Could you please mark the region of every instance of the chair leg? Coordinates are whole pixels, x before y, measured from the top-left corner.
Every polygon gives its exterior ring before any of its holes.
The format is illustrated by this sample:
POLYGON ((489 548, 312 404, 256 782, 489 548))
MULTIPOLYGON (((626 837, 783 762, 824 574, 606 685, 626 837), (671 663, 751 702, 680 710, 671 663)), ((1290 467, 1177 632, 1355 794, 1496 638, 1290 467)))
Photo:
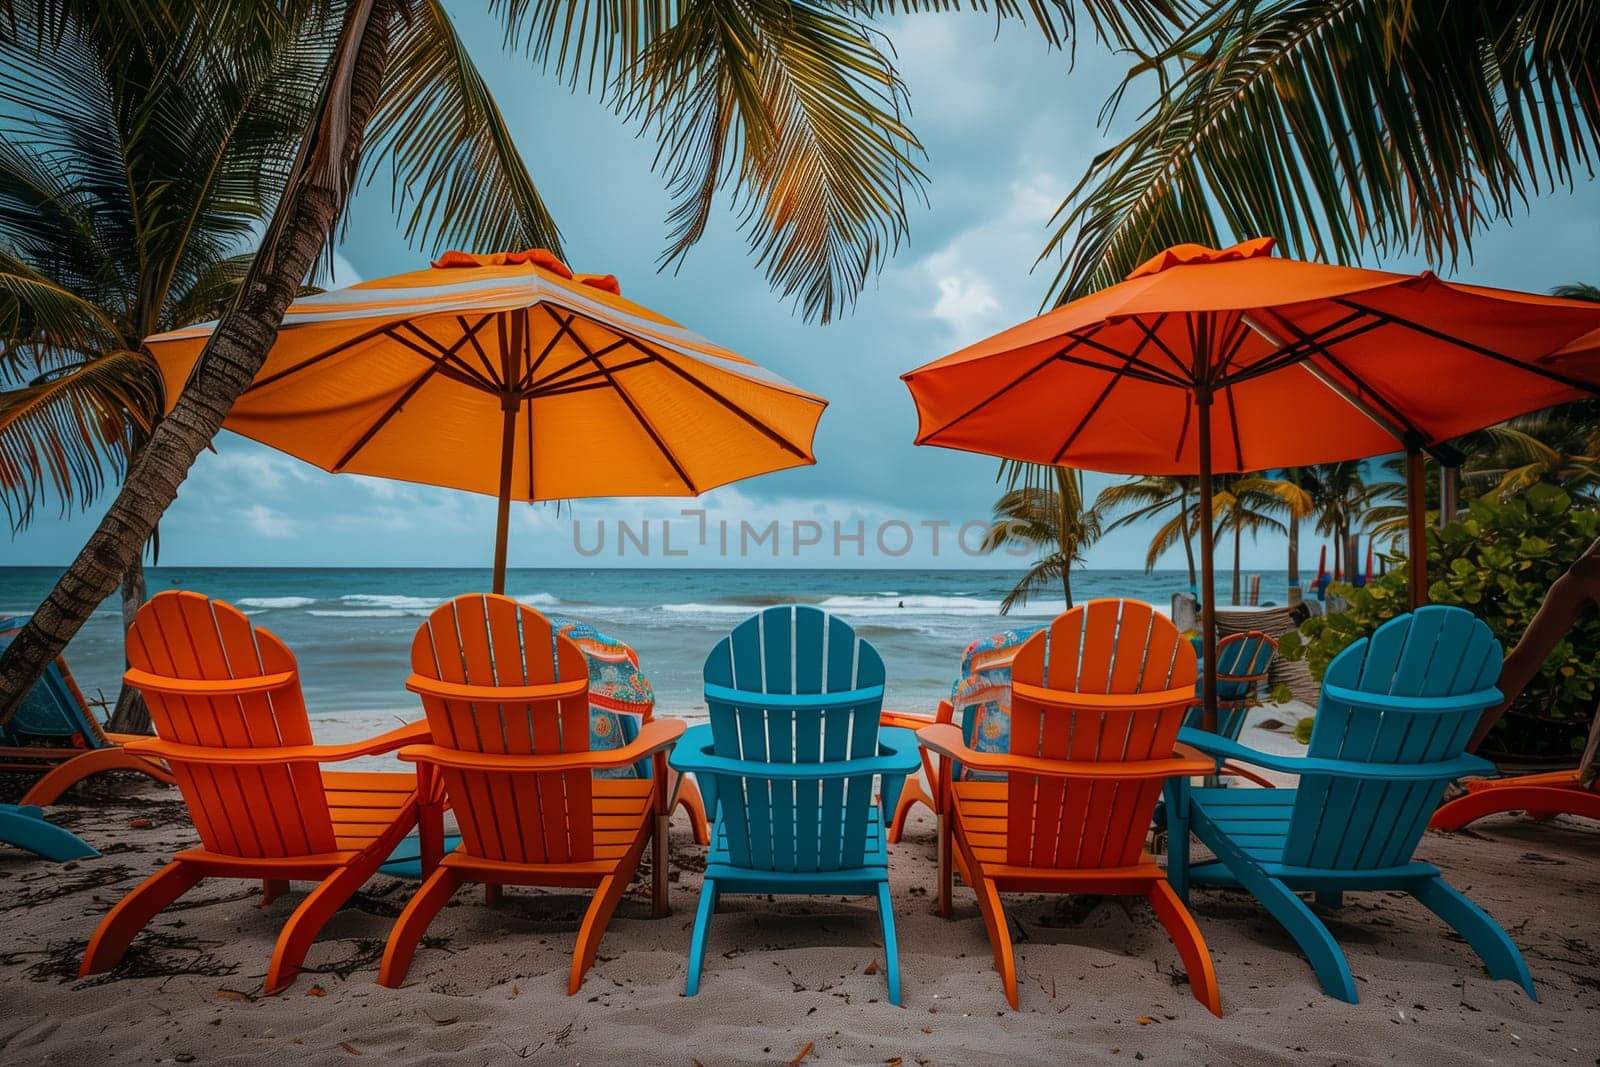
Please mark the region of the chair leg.
POLYGON ((715 881, 709 878, 704 880, 693 929, 685 985, 685 995, 694 996, 698 992, 705 949, 712 918, 717 904, 718 892, 715 881))
POLYGON ((1343 896, 1342 891, 1336 888, 1329 889, 1319 889, 1314 891, 1314 899, 1319 905, 1332 909, 1343 908, 1343 896))
POLYGON ((437 914, 466 880, 450 867, 438 867, 425 881, 403 910, 391 931, 380 967, 378 983, 389 988, 398 988, 404 981, 420 939, 437 914))
POLYGON ((275 993, 292 984, 311 946, 327 921, 374 875, 398 842, 400 835, 391 835, 391 839, 383 839, 386 847, 369 846, 361 856, 332 873, 316 886, 295 910, 287 921, 277 941, 264 984, 265 992, 275 993))
POLYGON ((193 865, 182 861, 173 861, 133 890, 109 912, 97 928, 87 947, 80 971, 82 977, 109 971, 121 960, 134 937, 159 913, 202 880, 202 876, 193 865))
POLYGON ((1169 884, 1179 901, 1187 905, 1189 888, 1190 824, 1189 801, 1186 783, 1169 782, 1165 788, 1165 805, 1167 816, 1167 860, 1166 871, 1169 884))
POLYGON ((583 920, 575 947, 568 991, 569 995, 575 994, 581 986, 585 974, 594 962, 611 917, 629 882, 631 875, 637 868, 645 842, 642 834, 628 854, 624 856, 615 869, 599 885, 583 920))
POLYGON ((1327 929, 1304 902, 1282 882, 1269 876, 1230 839, 1218 831, 1197 806, 1191 805, 1191 814, 1197 835, 1220 859, 1243 888, 1255 896, 1296 941, 1309 960, 1325 992, 1349 1003, 1358 1003, 1358 997, 1352 974, 1344 955, 1327 929))
POLYGON ((162 784, 173 784, 174 778, 170 770, 157 763, 124 750, 118 745, 86 751, 57 765, 32 785, 20 801, 24 804, 48 805, 57 801, 61 795, 80 781, 103 772, 117 770, 141 773, 162 784))
POLYGON ((1187 908, 1166 881, 1157 881, 1152 883, 1147 893, 1147 898, 1178 950, 1189 976, 1193 996, 1214 1015, 1221 1017, 1220 993, 1213 963, 1203 937, 1187 908))
POLYGON ((936 811, 936 803, 922 785, 920 777, 913 776, 907 779, 906 784, 897 803, 887 837, 889 843, 898 844, 904 832, 904 827, 913 806, 920 802, 932 811, 936 811))
POLYGON ((661 918, 670 914, 669 897, 669 814, 658 814, 655 818, 652 845, 652 918, 661 918))
POLYGON ((7 843, 53 861, 62 862, 99 856, 98 851, 71 832, 45 820, 42 812, 37 806, 0 804, 0 843, 7 843))
POLYGON ((263 893, 259 906, 263 908, 268 906, 275 900, 287 893, 290 889, 290 881, 285 879, 264 879, 262 883, 263 893))
POLYGON ((1434 876, 1410 888, 1412 895, 1463 936, 1483 960, 1490 975, 1495 978, 1518 982, 1531 1000, 1538 1000, 1527 965, 1521 953, 1501 926, 1481 908, 1441 878, 1434 876))
POLYGON ((950 816, 946 814, 939 814, 937 826, 937 912, 941 917, 950 918, 952 910, 953 884, 953 846, 950 816))
POLYGON ((710 837, 707 814, 701 792, 693 779, 678 775, 676 789, 676 806, 684 809, 689 816, 693 838, 699 845, 709 847, 710 837))
POLYGON ((888 881, 879 883, 877 893, 878 909, 883 933, 885 957, 885 970, 890 1002, 898 1006, 903 1004, 900 967, 898 957, 898 946, 890 891, 888 881))
POLYGON ((494 907, 500 904, 502 897, 502 888, 500 884, 487 882, 483 884, 485 906, 494 907))

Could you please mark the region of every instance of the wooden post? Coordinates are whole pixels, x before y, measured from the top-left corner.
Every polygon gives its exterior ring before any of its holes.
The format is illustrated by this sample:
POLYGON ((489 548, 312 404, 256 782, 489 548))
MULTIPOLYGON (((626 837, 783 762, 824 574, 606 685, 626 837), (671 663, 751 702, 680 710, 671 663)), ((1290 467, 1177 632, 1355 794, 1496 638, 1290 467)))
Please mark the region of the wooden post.
POLYGON ((1427 605, 1428 599, 1426 524, 1425 467, 1424 455, 1420 449, 1411 449, 1406 454, 1410 599, 1412 609, 1427 605))
POLYGON ((1202 671, 1203 729, 1215 734, 1217 726, 1216 644, 1214 554, 1211 427, 1211 392, 1208 384, 1197 386, 1195 397, 1198 415, 1200 481, 1199 496, 1202 583, 1200 593, 1201 603, 1203 662, 1202 671))
POLYGON ((492 593, 504 595, 507 563, 510 496, 516 429, 517 399, 513 394, 503 399, 503 436, 495 550, 494 559, 492 593))

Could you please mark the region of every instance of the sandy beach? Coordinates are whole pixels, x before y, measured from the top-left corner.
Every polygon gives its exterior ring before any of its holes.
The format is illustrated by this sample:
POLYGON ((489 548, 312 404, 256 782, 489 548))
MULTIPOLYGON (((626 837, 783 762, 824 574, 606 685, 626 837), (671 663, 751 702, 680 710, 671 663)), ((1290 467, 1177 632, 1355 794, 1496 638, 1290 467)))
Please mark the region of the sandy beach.
POLYGON ((1514 984, 1489 980, 1472 951, 1420 906, 1395 894, 1352 894, 1331 927, 1346 950, 1362 995, 1355 1007, 1324 996, 1288 936, 1246 895, 1197 889, 1191 905, 1215 958, 1226 1015, 1216 1020, 1190 997, 1178 955, 1142 901, 1008 896, 1022 974, 1021 1011, 1007 1010, 972 893, 958 884, 954 920, 933 915, 934 821, 920 808, 892 857, 892 880, 907 993, 903 1009, 886 1003, 876 916, 866 900, 726 898, 715 923, 700 996, 682 996, 689 931, 704 859, 680 812, 672 827, 672 915, 651 921, 645 868, 623 901, 582 991, 564 996, 569 957, 585 896, 512 888, 494 909, 464 889, 434 924, 403 990, 376 986, 376 964, 393 918, 415 884, 379 876, 327 927, 299 981, 281 996, 261 996, 260 983, 277 928, 308 886, 262 910, 250 883, 206 882, 154 922, 116 973, 84 982, 75 976, 84 941, 112 901, 195 837, 176 790, 119 784, 86 790, 52 815, 103 850, 101 858, 59 866, 0 849, 0 1059, 7 1063, 434 1063, 447 1056, 461 1063, 905 1064, 1020 1063, 1594 1063, 1600 1052, 1600 918, 1593 906, 1597 829, 1591 822, 1498 817, 1460 835, 1428 834, 1419 850, 1502 923, 1525 952, 1542 999, 1530 1003, 1514 984))

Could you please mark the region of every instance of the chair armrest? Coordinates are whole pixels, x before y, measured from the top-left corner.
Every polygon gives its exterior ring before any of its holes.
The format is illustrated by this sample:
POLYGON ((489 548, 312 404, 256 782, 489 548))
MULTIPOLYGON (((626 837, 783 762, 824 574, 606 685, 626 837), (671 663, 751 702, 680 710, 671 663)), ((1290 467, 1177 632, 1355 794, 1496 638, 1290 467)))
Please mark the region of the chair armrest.
POLYGON ((184 762, 247 765, 268 765, 295 762, 331 763, 390 752, 432 737, 425 720, 405 725, 372 738, 346 744, 240 748, 186 745, 159 738, 141 738, 124 744, 125 750, 143 755, 184 762))
POLYGON ((1364 692, 1330 684, 1324 682, 1322 695, 1353 706, 1378 710, 1401 710, 1422 714, 1445 714, 1480 710, 1499 705, 1504 699, 1503 694, 1494 687, 1469 693, 1449 696, 1413 697, 1364 692))
POLYGON ((484 685, 449 682, 414 673, 407 678, 406 689, 419 694, 448 700, 483 703, 515 703, 537 700, 559 699, 583 694, 588 688, 588 677, 569 681, 534 685, 484 685))
POLYGON ((1283 756, 1260 751, 1204 731, 1186 727, 1179 730, 1179 740, 1219 760, 1243 763, 1294 775, 1316 774, 1384 781, 1415 781, 1448 780, 1471 774, 1480 774, 1493 769, 1494 764, 1477 756, 1464 754, 1448 761, 1404 764, 1372 763, 1349 760, 1283 756))
POLYGON ((717 756, 711 750, 714 744, 709 724, 691 728, 669 758, 670 765, 679 772, 716 774, 784 780, 826 780, 872 774, 903 777, 916 771, 920 763, 916 734, 902 728, 888 727, 880 729, 878 755, 870 758, 810 763, 774 763, 717 756))
POLYGON ((972 769, 1005 773, 1021 773, 1053 778, 1122 780, 1185 777, 1215 773, 1217 762, 1185 745, 1175 745, 1172 758, 1125 762, 1056 760, 1005 753, 980 752, 969 747, 954 724, 941 724, 919 730, 918 738, 922 745, 972 769))
POLYGON ((638 738, 617 749, 544 754, 512 754, 473 752, 433 745, 414 745, 401 749, 398 756, 402 761, 428 764, 455 769, 494 772, 546 773, 573 770, 592 770, 631 765, 660 751, 672 747, 685 730, 685 723, 678 719, 664 718, 643 723, 638 738))
POLYGON ((123 675, 124 682, 142 691, 182 696, 210 697, 261 693, 287 688, 297 683, 297 672, 289 671, 267 675, 220 679, 184 679, 161 675, 131 667, 123 675))
POLYGON ((880 725, 886 727, 903 728, 915 731, 923 727, 934 724, 937 720, 933 717, 921 714, 884 709, 880 713, 880 725))

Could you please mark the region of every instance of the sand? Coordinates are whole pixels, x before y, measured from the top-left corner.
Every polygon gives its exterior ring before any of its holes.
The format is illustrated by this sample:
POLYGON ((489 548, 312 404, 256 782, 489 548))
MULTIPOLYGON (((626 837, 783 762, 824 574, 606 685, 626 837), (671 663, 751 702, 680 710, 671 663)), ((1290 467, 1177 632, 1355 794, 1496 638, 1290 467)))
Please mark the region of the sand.
POLYGON ((394 914, 416 884, 380 877, 329 924, 297 983, 280 996, 261 996, 260 983, 277 929, 307 887, 262 909, 247 882, 207 881, 151 925, 119 972, 83 982, 74 975, 84 942, 111 902, 195 837, 175 790, 122 784, 54 809, 55 817, 104 850, 101 858, 58 867, 0 847, 0 1063, 54 1063, 468 1063, 866 1064, 1047 1063, 1595 1063, 1600 1055, 1600 911, 1595 905, 1600 826, 1563 818, 1543 823, 1503 816, 1457 836, 1429 834, 1419 851, 1503 923, 1526 954, 1542 999, 1531 1003, 1513 983, 1490 981, 1470 949, 1413 901, 1386 893, 1352 894, 1330 926, 1346 950, 1363 998, 1354 1007, 1324 996, 1288 936, 1246 895, 1197 889, 1192 906, 1216 962, 1226 1015, 1214 1019, 1190 997, 1176 952, 1142 901, 1007 896, 1020 959, 1021 1010, 1006 1007, 972 893, 958 885, 953 920, 932 915, 934 820, 920 808, 891 863, 906 991, 904 1008, 886 1003, 877 915, 866 900, 727 897, 715 923, 700 996, 682 996, 690 926, 704 857, 680 813, 672 826, 672 915, 651 921, 644 876, 628 891, 581 992, 565 996, 566 971, 585 895, 510 888, 497 908, 465 889, 436 921, 403 990, 376 986, 376 962, 394 914))

